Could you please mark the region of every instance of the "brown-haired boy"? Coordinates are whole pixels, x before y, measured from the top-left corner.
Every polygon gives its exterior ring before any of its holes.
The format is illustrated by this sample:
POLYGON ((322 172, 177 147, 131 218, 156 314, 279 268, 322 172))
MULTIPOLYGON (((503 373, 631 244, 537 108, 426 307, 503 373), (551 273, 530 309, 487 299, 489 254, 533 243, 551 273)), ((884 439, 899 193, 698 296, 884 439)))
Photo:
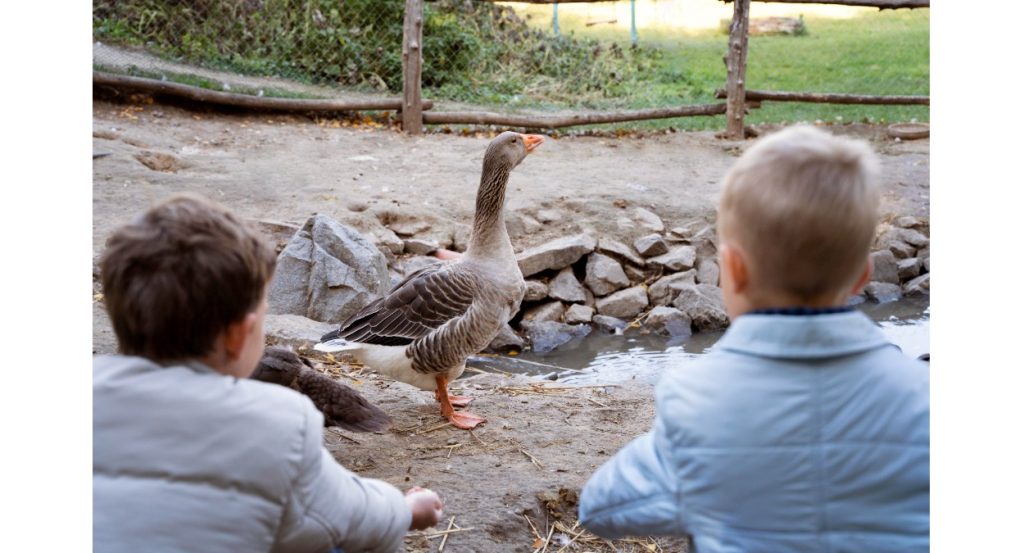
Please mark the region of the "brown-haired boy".
POLYGON ((263 354, 267 286, 275 268, 275 252, 250 226, 219 205, 198 196, 179 195, 156 206, 109 237, 101 265, 105 302, 122 354, 94 358, 93 534, 96 551, 363 551, 386 552, 397 550, 407 530, 430 527, 441 518, 441 501, 432 491, 413 488, 407 496, 385 482, 357 477, 339 465, 323 447, 322 416, 307 398, 285 387, 247 380, 263 354))
POLYGON ((585 527, 601 536, 642 535, 691 535, 699 552, 928 552, 929 545, 929 378, 927 365, 905 357, 865 315, 846 307, 848 297, 862 289, 872 271, 868 256, 878 218, 877 160, 865 143, 836 137, 810 127, 795 127, 767 137, 747 151, 726 176, 718 217, 722 293, 732 324, 710 354, 687 366, 667 369, 657 388, 657 414, 652 431, 627 445, 593 475, 581 494, 580 518, 585 527))

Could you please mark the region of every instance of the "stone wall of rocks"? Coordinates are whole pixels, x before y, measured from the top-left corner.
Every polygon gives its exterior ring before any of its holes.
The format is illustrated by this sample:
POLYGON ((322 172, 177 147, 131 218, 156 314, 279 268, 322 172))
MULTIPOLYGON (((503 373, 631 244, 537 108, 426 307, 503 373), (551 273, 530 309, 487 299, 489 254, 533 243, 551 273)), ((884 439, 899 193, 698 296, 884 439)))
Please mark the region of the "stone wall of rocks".
MULTIPOLYGON (((648 210, 638 210, 636 227, 642 230, 636 239, 627 242, 612 236, 595 237, 588 233, 568 235, 525 250, 516 255, 527 286, 520 311, 491 344, 490 351, 520 350, 527 346, 544 353, 595 331, 619 333, 630 327, 671 337, 685 337, 694 332, 724 329, 729 324, 720 290, 716 237, 714 226, 704 223, 666 230, 662 220, 648 210)), ((930 255, 927 221, 911 217, 902 217, 880 225, 872 255, 875 268, 869 286, 851 304, 869 300, 881 302, 894 301, 907 294, 929 293, 930 255)), ((412 272, 440 260, 429 255, 441 247, 464 251, 468 237, 442 241, 417 237, 414 221, 402 221, 403 227, 372 235, 372 241, 381 255, 370 266, 387 259, 391 287, 412 272)), ((319 218, 306 224, 281 255, 286 259, 300 246, 303 253, 318 251, 307 243, 312 228, 329 227, 353 243, 361 243, 348 232, 319 218)), ((296 279, 308 293, 310 278, 304 273, 296 279)), ((300 310, 281 309, 276 312, 296 313, 300 310)), ((337 257, 349 257, 332 251, 337 257)), ((279 272, 289 267, 285 262, 279 272)))

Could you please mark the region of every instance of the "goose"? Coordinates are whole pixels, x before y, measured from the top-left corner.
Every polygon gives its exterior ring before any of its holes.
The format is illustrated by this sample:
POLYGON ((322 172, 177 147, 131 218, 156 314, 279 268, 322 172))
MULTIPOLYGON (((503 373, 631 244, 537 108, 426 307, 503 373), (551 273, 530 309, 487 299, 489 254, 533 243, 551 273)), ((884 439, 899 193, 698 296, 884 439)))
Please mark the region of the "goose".
POLYGON ((324 415, 324 427, 335 426, 358 432, 370 432, 384 430, 391 426, 391 419, 382 410, 368 402, 355 390, 316 371, 307 359, 300 357, 289 348, 278 346, 266 347, 260 362, 250 378, 293 388, 310 398, 316 408, 324 415))
POLYGON ((455 407, 464 407, 474 398, 448 395, 448 383, 463 374, 467 357, 484 349, 497 334, 502 326, 517 313, 525 291, 525 283, 506 229, 503 210, 509 173, 544 141, 544 136, 505 132, 491 141, 485 153, 472 230, 467 250, 462 256, 433 264, 411 274, 388 293, 360 310, 336 330, 324 335, 314 349, 324 352, 346 351, 369 368, 397 380, 434 393, 442 414, 457 428, 469 430, 487 421, 482 417, 465 412, 455 412, 455 407))

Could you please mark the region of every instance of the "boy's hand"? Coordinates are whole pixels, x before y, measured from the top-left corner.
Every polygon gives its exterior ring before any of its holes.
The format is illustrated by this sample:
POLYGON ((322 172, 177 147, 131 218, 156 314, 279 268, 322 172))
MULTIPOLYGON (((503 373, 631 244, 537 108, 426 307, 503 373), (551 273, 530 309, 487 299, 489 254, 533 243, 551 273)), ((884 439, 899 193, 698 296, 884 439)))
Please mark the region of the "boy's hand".
POLYGON ((414 487, 407 491, 405 496, 406 502, 410 509, 412 514, 412 520, 410 526, 410 530, 422 530, 435 525, 441 520, 443 513, 443 505, 441 500, 437 494, 431 490, 418 487, 414 487))

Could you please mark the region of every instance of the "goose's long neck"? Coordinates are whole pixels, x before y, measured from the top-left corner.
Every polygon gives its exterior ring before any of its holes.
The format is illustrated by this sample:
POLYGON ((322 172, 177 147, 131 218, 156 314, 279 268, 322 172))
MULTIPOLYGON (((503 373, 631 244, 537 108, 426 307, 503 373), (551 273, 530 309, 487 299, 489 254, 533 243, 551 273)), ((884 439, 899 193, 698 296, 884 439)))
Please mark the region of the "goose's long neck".
POLYGON ((505 224, 504 211, 506 188, 511 169, 503 164, 489 160, 485 160, 481 181, 476 200, 476 208, 472 232, 466 256, 477 258, 494 258, 500 255, 512 254, 511 244, 505 224))

